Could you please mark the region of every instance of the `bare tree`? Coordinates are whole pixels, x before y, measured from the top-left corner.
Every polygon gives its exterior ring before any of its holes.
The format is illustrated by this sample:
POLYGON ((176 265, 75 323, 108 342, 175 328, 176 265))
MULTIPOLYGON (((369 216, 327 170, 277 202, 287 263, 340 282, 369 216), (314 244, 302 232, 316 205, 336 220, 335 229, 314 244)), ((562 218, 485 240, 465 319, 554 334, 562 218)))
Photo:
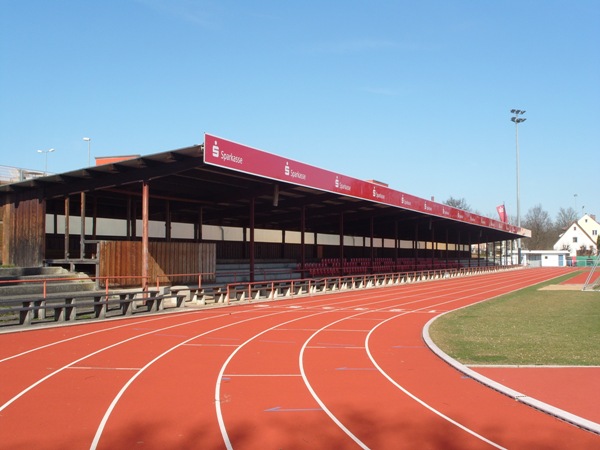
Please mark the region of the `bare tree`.
POLYGON ((561 207, 558 212, 556 217, 555 226, 558 232, 560 233, 570 226, 572 223, 578 219, 577 213, 574 208, 570 207, 565 209, 561 207))
POLYGON ((444 202, 443 203, 448 206, 449 206, 466 211, 471 212, 471 207, 467 203, 465 199, 464 198, 458 199, 454 198, 451 196, 444 202))
POLYGON ((542 207, 540 203, 529 210, 526 215, 522 224, 524 228, 531 230, 532 234, 532 237, 524 241, 524 245, 530 250, 540 250, 551 249, 558 238, 555 233, 553 224, 548 213, 542 207))

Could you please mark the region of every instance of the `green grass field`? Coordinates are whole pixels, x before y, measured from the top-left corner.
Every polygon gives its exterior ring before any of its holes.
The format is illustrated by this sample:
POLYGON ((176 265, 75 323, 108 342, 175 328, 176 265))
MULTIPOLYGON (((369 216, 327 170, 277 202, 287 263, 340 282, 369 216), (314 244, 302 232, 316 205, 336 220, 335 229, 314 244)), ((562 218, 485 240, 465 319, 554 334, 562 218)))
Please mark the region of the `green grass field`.
POLYGON ((539 290, 544 286, 558 283, 575 275, 571 274, 564 277, 521 290, 501 297, 447 314, 434 322, 430 329, 431 338, 443 351, 464 364, 523 365, 600 365, 600 293, 568 290, 539 290))

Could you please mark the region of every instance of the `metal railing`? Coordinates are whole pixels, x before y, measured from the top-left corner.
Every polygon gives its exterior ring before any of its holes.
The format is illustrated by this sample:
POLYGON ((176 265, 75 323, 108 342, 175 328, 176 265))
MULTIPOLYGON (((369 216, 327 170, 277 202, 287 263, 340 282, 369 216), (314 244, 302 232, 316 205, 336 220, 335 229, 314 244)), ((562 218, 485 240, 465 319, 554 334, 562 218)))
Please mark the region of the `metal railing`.
POLYGON ((271 281, 245 282, 231 283, 227 285, 225 300, 226 305, 233 301, 275 300, 342 291, 400 285, 410 283, 440 279, 476 275, 524 268, 519 265, 509 266, 471 267, 452 269, 438 269, 419 271, 372 274, 342 275, 327 276, 319 278, 309 278, 271 281))

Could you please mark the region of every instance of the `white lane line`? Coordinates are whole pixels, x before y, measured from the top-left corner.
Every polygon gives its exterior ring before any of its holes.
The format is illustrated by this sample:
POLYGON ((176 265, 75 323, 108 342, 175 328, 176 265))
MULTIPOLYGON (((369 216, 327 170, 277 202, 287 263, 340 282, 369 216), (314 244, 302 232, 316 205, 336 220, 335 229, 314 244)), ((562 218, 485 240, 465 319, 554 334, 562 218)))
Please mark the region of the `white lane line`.
MULTIPOLYGON (((153 330, 147 332, 116 343, 98 350, 74 361, 67 365, 47 375, 36 382, 2 405, 0 407, 0 412, 21 397, 45 381, 69 367, 92 356, 127 342, 153 333, 162 330, 229 315, 228 313, 218 315, 210 316, 191 321, 153 330)), ((92 332, 66 339, 25 351, 19 354, 4 358, 1 362, 31 353, 46 348, 82 337, 129 326, 142 324, 165 319, 165 316, 161 316, 142 321, 138 321, 134 323, 129 323, 108 329, 96 330, 92 332)), ((425 292, 430 292, 440 293, 439 285, 432 284, 412 285, 413 290, 402 298, 401 306, 422 302, 430 300, 422 297, 425 292)), ((341 305, 364 300, 364 292, 346 292, 341 301, 334 302, 338 305, 341 305)), ((372 304, 390 302, 397 302, 399 299, 390 298, 390 292, 387 291, 379 293, 373 292, 369 299, 374 300, 379 297, 382 299, 371 303, 372 304)), ((303 305, 308 306, 321 303, 324 298, 318 298, 311 302, 310 300, 303 302, 303 305)), ((496 277, 497 285, 505 286, 506 282, 504 277, 496 277)), ((466 281, 472 282, 472 280, 457 280, 452 286, 452 290, 456 290, 456 284, 466 284, 466 281)), ((488 277, 480 277, 482 282, 486 282, 488 287, 490 286, 488 277)), ((396 291, 403 291, 407 285, 394 289, 394 295, 396 295, 396 291)), ((186 315, 199 313, 196 311, 188 313, 182 313, 186 315)), ((531 280, 520 280, 520 285, 531 280)), ((326 301, 331 301, 333 296, 328 296, 326 301)), ((475 290, 477 286, 471 288, 475 290)))
POLYGON ((84 366, 73 366, 66 369, 71 370, 101 370, 122 371, 136 371, 140 370, 140 368, 136 368, 114 367, 104 367, 84 366))
MULTIPOLYGON (((157 329, 151 329, 146 332, 115 343, 88 354, 48 374, 29 386, 0 406, 0 412, 32 390, 44 382, 68 368, 88 358, 117 346, 148 335, 173 328, 216 318, 221 318, 229 315, 232 313, 224 313, 206 316, 200 318, 157 329)), ((32 349, 0 360, 2 362, 62 343, 103 332, 122 328, 130 326, 138 326, 141 324, 162 320, 172 316, 167 316, 156 317, 136 322, 100 330, 96 330, 92 332, 59 341, 32 349)), ((363 295, 358 293, 356 296, 352 296, 336 303, 341 304, 350 303, 357 300, 362 300, 363 295)), ((385 298, 379 302, 386 302, 390 301, 387 295, 380 295, 385 298)), ((186 315, 191 314, 196 315, 200 312, 195 311, 188 313, 182 313, 186 315)), ((319 303, 323 299, 318 299, 314 301, 319 303)), ((424 301, 422 300, 416 300, 413 302, 424 301)))
POLYGON ((234 326, 246 322, 285 313, 286 312, 277 312, 257 317, 252 317, 236 322, 221 326, 192 337, 168 349, 150 361, 128 380, 115 397, 109 406, 102 419, 98 427, 93 440, 90 446, 90 449, 95 450, 96 449, 107 422, 114 409, 121 398, 132 383, 151 366, 156 362, 173 351, 187 344, 193 340, 210 333, 234 326))
MULTIPOLYGON (((304 363, 304 355, 305 351, 308 347, 308 344, 315 336, 328 327, 347 319, 343 318, 330 323, 315 332, 304 342, 299 355, 299 360, 300 372, 304 382, 311 395, 323 410, 336 425, 361 448, 364 450, 370 449, 342 423, 327 407, 318 395, 310 383, 306 374, 304 363)), ((360 313, 354 315, 364 314, 366 313, 360 313)))
MULTIPOLYGON (((398 314, 384 320, 374 327, 367 335, 365 342, 367 353, 369 357, 377 369, 390 381, 409 396, 424 406, 447 420, 451 423, 490 444, 499 449, 504 448, 490 441, 431 407, 399 385, 392 379, 377 365, 372 356, 368 347, 369 338, 374 329, 378 328, 382 324, 395 318, 415 312, 425 311, 433 306, 436 307, 449 304, 476 296, 480 296, 482 292, 476 291, 476 287, 468 285, 466 291, 474 291, 473 294, 465 295, 458 298, 454 297, 436 304, 427 306, 398 314)), ((331 323, 314 332, 305 342, 301 350, 299 357, 300 370, 303 378, 308 390, 323 410, 334 422, 343 431, 363 449, 368 449, 367 446, 337 419, 320 398, 312 387, 306 376, 303 360, 305 349, 309 347, 308 344, 316 335, 327 328, 340 322, 373 312, 389 311, 389 309, 382 309, 358 313, 338 320, 331 323)), ((415 300, 414 303, 435 298, 447 297, 449 293, 439 293, 436 296, 420 300, 415 300)), ((506 282, 502 281, 496 284, 506 288, 506 282)), ((494 292, 497 290, 493 288, 483 292, 494 292)), ((520 286, 522 282, 520 279, 518 285, 520 286)), ((491 287, 488 283, 487 287, 491 287)))
POLYGON ((225 379, 229 378, 242 377, 300 377, 302 376, 298 373, 299 374, 224 374, 223 378, 225 379))
POLYGON ((232 450, 233 447, 226 428, 221 407, 221 385, 224 378, 227 378, 224 373, 228 365, 236 354, 246 345, 264 334, 285 325, 312 317, 325 314, 325 312, 316 312, 316 313, 286 321, 264 330, 248 339, 235 350, 234 350, 223 364, 219 373, 215 387, 215 406, 218 423, 225 446, 228 450, 232 450))
POLYGON ((387 322, 401 316, 406 315, 406 313, 402 313, 387 319, 374 327, 368 334, 365 340, 365 345, 368 356, 372 363, 383 376, 400 390, 415 401, 423 406, 430 411, 452 424, 466 432, 496 448, 506 450, 505 448, 481 435, 439 411, 406 389, 397 382, 386 372, 379 365, 373 356, 370 349, 370 338, 373 332, 382 325, 387 322))
MULTIPOLYGON (((64 370, 74 366, 82 361, 86 360, 86 359, 123 344, 148 335, 180 326, 194 323, 210 319, 218 316, 211 316, 209 317, 202 317, 202 318, 161 328, 134 336, 102 348, 95 351, 75 360, 68 364, 48 374, 26 388, 0 406, 0 412, 2 411, 17 400, 41 384, 64 370)), ((228 314, 222 314, 220 317, 230 315, 228 314)))
POLYGON ((212 344, 211 343, 205 344, 195 344, 187 343, 189 344, 185 344, 185 346, 192 347, 236 347, 239 345, 237 344, 220 344, 216 343, 212 344))
MULTIPOLYGON (((57 341, 33 348, 14 355, 0 359, 0 363, 40 350, 42 350, 53 346, 96 334, 115 330, 128 327, 131 327, 145 323, 172 318, 168 316, 163 316, 159 317, 154 317, 150 319, 138 321, 135 322, 97 330, 79 335, 57 341)), ((193 311, 185 314, 197 314, 197 312, 193 311)), ((96 323, 98 322, 89 322, 89 324, 96 323)), ((76 325, 82 325, 80 322, 76 325)))

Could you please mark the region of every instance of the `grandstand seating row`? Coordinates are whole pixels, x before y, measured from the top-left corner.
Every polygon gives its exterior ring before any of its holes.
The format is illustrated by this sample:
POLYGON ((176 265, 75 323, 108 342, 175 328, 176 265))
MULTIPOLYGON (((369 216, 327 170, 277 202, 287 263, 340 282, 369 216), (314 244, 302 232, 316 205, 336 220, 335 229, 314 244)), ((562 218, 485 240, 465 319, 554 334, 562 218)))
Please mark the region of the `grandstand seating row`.
MULTIPOLYGON (((363 274, 393 272, 406 272, 432 270, 451 269, 459 268, 460 264, 456 261, 435 260, 429 259, 400 258, 396 261, 392 258, 356 258, 344 259, 342 268, 342 260, 335 258, 325 258, 318 262, 305 263, 304 269, 312 277, 343 275, 363 274)), ((298 271, 302 267, 298 264, 298 271)))

